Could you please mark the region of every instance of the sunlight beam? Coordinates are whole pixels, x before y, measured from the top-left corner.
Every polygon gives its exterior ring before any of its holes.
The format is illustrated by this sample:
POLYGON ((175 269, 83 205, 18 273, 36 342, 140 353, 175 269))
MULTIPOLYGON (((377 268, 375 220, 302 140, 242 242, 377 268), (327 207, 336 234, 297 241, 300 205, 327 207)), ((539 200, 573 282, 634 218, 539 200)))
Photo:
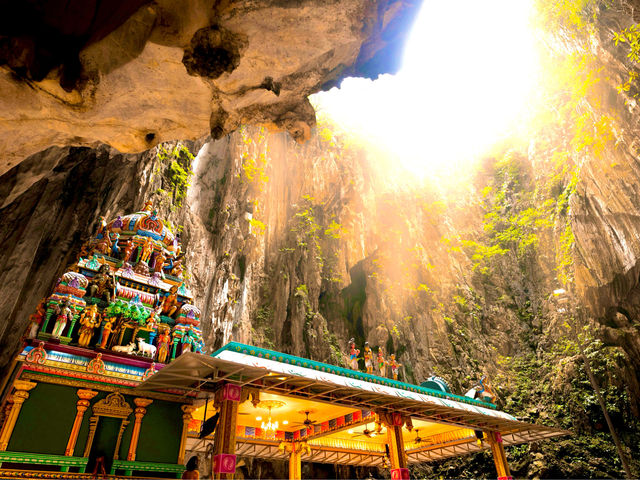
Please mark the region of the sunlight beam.
POLYGON ((506 135, 518 124, 528 107, 528 102, 539 78, 539 61, 531 24, 532 5, 530 0, 466 0, 451 2, 425 0, 408 41, 402 70, 396 76, 384 75, 374 81, 358 78, 346 78, 339 87, 313 96, 312 100, 319 110, 344 128, 398 157, 404 167, 413 174, 423 177, 432 173, 449 173, 465 166, 469 161, 506 135))

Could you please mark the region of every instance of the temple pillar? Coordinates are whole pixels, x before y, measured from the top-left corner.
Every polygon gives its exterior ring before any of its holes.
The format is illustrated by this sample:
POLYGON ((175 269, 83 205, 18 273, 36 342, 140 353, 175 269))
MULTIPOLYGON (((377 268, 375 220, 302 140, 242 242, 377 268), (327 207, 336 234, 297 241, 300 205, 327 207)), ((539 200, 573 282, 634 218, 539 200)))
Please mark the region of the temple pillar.
POLYGON ((403 420, 402 416, 398 414, 393 414, 391 425, 387 424, 387 443, 389 447, 390 457, 390 469, 391 479, 394 480, 409 479, 409 471, 407 467, 407 460, 405 452, 402 430, 403 420))
POLYGON ((73 456, 75 447, 84 416, 86 411, 90 405, 90 400, 96 396, 99 392, 85 389, 79 389, 77 392, 78 397, 80 398, 77 402, 77 413, 70 433, 69 438, 65 452, 65 456, 73 456))
POLYGON ((24 380, 15 380, 13 386, 15 389, 12 396, 13 400, 12 406, 5 420, 0 433, 0 451, 6 451, 10 438, 16 423, 23 404, 29 397, 29 391, 33 389, 37 384, 37 383, 24 380))
MULTIPOLYGON (((13 407, 14 400, 12 395, 8 395, 6 401, 3 412, 2 413, 2 421, 1 425, 3 426, 8 418, 10 412, 13 407)), ((1 432, 2 431, 0 427, 0 434, 1 432)))
POLYGON ((134 411, 135 420, 132 432, 129 449, 127 456, 127 461, 135 461, 138 441, 141 428, 142 420, 147 411, 146 409, 153 401, 152 399, 142 398, 135 398, 133 403, 137 406, 134 411))
POLYGON ((196 410, 196 407, 191 405, 182 405, 183 417, 183 426, 181 435, 181 439, 179 449, 178 464, 184 464, 185 462, 186 441, 187 437, 189 423, 193 417, 192 416, 192 412, 196 410))
POLYGON ((215 431, 213 466, 213 474, 215 479, 231 479, 235 473, 236 463, 235 449, 236 437, 236 424, 238 405, 241 398, 241 387, 231 384, 225 384, 216 394, 216 403, 219 408, 219 418, 217 427, 215 431))
POLYGON ((289 462, 289 480, 301 480, 301 459, 302 453, 298 445, 294 442, 291 447, 289 462))
POLYGON ((485 432, 492 451, 494 461, 496 468, 498 480, 512 480, 509 467, 507 461, 501 434, 498 432, 485 432))

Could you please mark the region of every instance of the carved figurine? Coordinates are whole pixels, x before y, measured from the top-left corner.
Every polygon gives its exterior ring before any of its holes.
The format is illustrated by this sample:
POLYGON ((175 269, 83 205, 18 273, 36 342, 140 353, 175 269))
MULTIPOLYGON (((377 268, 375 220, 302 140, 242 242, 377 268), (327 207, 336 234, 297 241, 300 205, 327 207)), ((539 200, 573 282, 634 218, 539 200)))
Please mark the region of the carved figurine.
POLYGON ((176 277, 180 277, 182 275, 183 269, 182 263, 183 259, 183 256, 179 256, 174 260, 173 265, 171 269, 171 275, 176 277))
POLYGON ((119 233, 113 233, 111 234, 110 234, 112 246, 110 252, 111 256, 115 258, 118 254, 120 250, 120 247, 118 246, 119 238, 120 237, 119 233))
POLYGON ((106 348, 107 343, 110 335, 113 329, 113 325, 115 321, 115 316, 110 318, 105 318, 102 324, 97 342, 100 348, 106 348))
POLYGON ((161 305, 161 310, 162 314, 171 317, 175 314, 181 304, 178 301, 178 296, 177 292, 178 288, 177 286, 172 286, 169 293, 163 298, 161 305))
POLYGON ((355 341, 352 337, 349 342, 350 349, 349 354, 349 364, 350 368, 354 370, 358 370, 358 355, 360 354, 360 350, 355 348, 355 341))
POLYGON ((465 396, 470 398, 477 399, 491 403, 495 403, 496 396, 493 390, 489 384, 486 380, 486 376, 484 374, 471 389, 465 393, 465 396))
POLYGON ((104 216, 100 216, 98 220, 98 223, 96 231, 96 240, 99 240, 106 236, 107 223, 104 216))
POLYGON ((91 279, 87 290, 90 297, 103 298, 109 303, 111 300, 112 292, 114 288, 114 284, 112 276, 110 274, 110 269, 109 265, 105 264, 100 266, 98 273, 91 279))
POLYGON ((36 308, 36 312, 29 317, 30 323, 28 330, 27 338, 31 339, 35 339, 42 324, 46 313, 45 311, 46 309, 45 305, 46 299, 42 299, 36 308))
POLYGON ((164 253, 161 249, 156 256, 155 254, 153 268, 154 272, 162 272, 162 271, 166 258, 164 253))
POLYGON ((384 356, 384 348, 380 346, 379 348, 378 346, 377 361, 379 372, 380 377, 385 377, 386 373, 386 364, 387 364, 386 360, 384 356))
POLYGON ((130 260, 134 250, 136 246, 135 246, 134 242, 130 239, 126 242, 124 249, 124 253, 123 260, 125 263, 130 261, 128 260, 130 260))
POLYGON ((56 320, 51 337, 57 339, 61 337, 64 330, 68 322, 72 319, 73 315, 68 303, 68 300, 65 299, 59 304, 55 307, 56 320))
POLYGON ((138 353, 153 359, 156 353, 156 347, 148 343, 141 337, 137 337, 136 339, 138 342, 138 353))
POLYGON ((157 360, 161 363, 165 363, 169 350, 171 343, 171 339, 168 328, 164 328, 161 330, 159 329, 157 340, 157 360))
POLYGON ((153 251, 153 244, 150 238, 147 237, 142 247, 142 253, 140 258, 140 262, 142 262, 146 263, 149 261, 151 254, 153 251))
POLYGON ((390 354, 390 359, 388 363, 391 368, 392 376, 393 374, 393 379, 396 380, 398 379, 398 373, 399 367, 403 365, 401 364, 396 361, 395 354, 390 354))
POLYGON ((94 329, 100 322, 100 315, 97 310, 97 305, 94 304, 89 306, 83 311, 79 320, 80 327, 79 334, 78 345, 84 347, 88 347, 93 334, 94 329))
POLYGON ((363 355, 365 363, 366 371, 366 373, 371 374, 373 373, 373 353, 370 347, 368 342, 365 342, 363 355))

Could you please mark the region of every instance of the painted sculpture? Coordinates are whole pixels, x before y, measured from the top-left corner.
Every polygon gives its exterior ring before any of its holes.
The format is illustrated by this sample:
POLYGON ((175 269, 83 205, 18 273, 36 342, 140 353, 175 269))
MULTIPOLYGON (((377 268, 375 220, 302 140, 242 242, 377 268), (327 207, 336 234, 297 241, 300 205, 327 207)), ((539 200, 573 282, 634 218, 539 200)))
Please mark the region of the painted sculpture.
POLYGON ((384 356, 384 348, 380 346, 378 348, 377 359, 377 363, 380 377, 385 377, 386 375, 386 360, 384 356))
POLYGON ((72 317, 71 309, 67 300, 63 300, 62 302, 55 307, 56 319, 51 337, 56 339, 60 338, 68 322, 70 322, 72 317))
POLYGON ((97 305, 94 304, 87 307, 80 316, 79 322, 80 326, 78 344, 80 346, 87 347, 93 335, 94 328, 100 324, 100 315, 97 310, 97 305))
POLYGON ((184 256, 179 239, 158 216, 151 203, 147 202, 142 210, 131 214, 118 216, 109 223, 103 216, 98 219, 95 236, 81 248, 81 257, 59 280, 52 295, 40 304, 30 319, 25 338, 56 339, 62 343, 76 343, 79 347, 110 351, 120 355, 135 355, 162 363, 168 362, 185 352, 202 352, 204 345, 200 328, 200 310, 192 304, 192 296, 182 277, 184 256))
POLYGON ((354 370, 358 370, 358 355, 360 354, 360 350, 355 348, 355 341, 352 337, 349 341, 349 364, 350 368, 354 370))
POLYGON ((43 324, 46 313, 46 301, 47 300, 43 299, 36 308, 36 312, 29 317, 29 325, 27 333, 27 338, 31 339, 35 339, 41 326, 43 324))
POLYGON ((398 375, 399 367, 403 365, 399 363, 398 363, 395 357, 395 354, 390 354, 390 358, 388 363, 391 369, 392 375, 394 380, 398 380, 398 375))
POLYGON ((373 373, 373 353, 370 347, 368 342, 365 342, 363 355, 365 363, 366 371, 366 373, 371 374, 373 373))
POLYGON ((465 396, 474 399, 478 399, 486 402, 495 403, 496 396, 493 390, 486 379, 486 375, 483 375, 470 390, 465 393, 465 396))

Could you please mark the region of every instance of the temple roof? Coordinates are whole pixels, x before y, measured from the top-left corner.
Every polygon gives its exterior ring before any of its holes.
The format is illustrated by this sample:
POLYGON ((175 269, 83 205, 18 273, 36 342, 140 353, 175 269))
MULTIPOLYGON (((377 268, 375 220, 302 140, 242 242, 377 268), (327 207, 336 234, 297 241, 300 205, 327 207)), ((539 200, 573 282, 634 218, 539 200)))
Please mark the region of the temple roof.
MULTIPOLYGON (((343 411, 361 412, 362 421, 356 423, 367 425, 366 412, 397 413, 412 419, 414 423, 433 432, 430 437, 435 443, 406 448, 410 462, 428 461, 481 450, 487 445, 476 445, 475 430, 500 432, 506 445, 510 445, 568 434, 566 430, 522 422, 505 412, 499 411, 493 405, 463 397, 420 387, 256 347, 233 342, 208 356, 186 353, 136 387, 141 395, 146 391, 182 391, 185 396, 208 398, 225 382, 259 389, 261 398, 274 398, 315 412, 315 422, 329 423, 337 413, 344 415, 343 411), (447 432, 435 433, 437 427, 447 426, 447 432)), ((254 456, 278 457, 278 441, 252 437, 251 433, 258 424, 252 423, 253 408, 249 402, 240 409, 245 434, 238 437, 238 452, 254 456)), ((334 429, 320 433, 299 427, 297 439, 307 441, 318 452, 336 451, 327 444, 346 445, 350 440, 339 437, 344 428, 339 425, 334 429)), ((383 455, 372 439, 352 443, 362 444, 361 453, 354 457, 353 464, 366 465, 379 465, 383 455)), ((337 461, 333 456, 326 456, 321 455, 312 461, 337 461)), ((296 430, 288 429, 295 435, 296 430)))

